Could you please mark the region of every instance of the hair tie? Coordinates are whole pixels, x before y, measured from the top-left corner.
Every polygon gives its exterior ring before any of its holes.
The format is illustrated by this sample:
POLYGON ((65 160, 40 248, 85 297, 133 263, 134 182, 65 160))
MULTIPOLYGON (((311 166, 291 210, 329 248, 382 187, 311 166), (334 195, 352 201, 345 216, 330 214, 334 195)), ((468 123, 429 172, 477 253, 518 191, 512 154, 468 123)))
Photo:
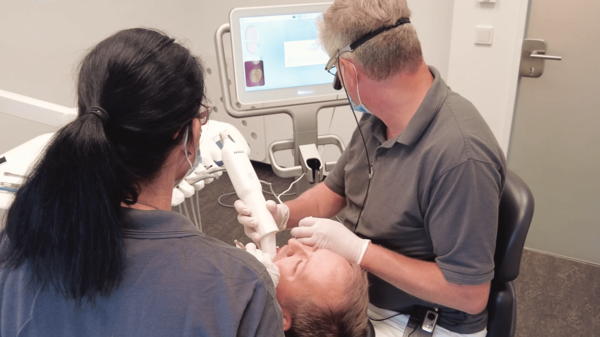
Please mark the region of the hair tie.
POLYGON ((93 107, 88 108, 85 113, 86 114, 92 114, 98 117, 102 121, 103 125, 107 125, 109 123, 110 119, 110 118, 107 112, 103 109, 102 108, 93 106, 93 107))

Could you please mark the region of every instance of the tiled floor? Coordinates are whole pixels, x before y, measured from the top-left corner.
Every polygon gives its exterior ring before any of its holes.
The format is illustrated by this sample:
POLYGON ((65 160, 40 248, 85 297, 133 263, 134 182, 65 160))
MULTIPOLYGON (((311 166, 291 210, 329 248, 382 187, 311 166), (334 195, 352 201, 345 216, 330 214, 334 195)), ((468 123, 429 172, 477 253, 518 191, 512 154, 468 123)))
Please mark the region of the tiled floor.
MULTIPOLYGON (((523 255, 520 275, 515 282, 517 294, 518 317, 516 337, 556 337, 587 336, 600 337, 600 267, 575 262, 526 250, 523 255)), ((233 187, 225 173, 221 178, 213 182, 200 191, 200 197, 203 228, 206 235, 218 238, 233 245, 234 238, 245 243, 250 241, 245 235, 241 226, 236 219, 237 214, 234 209, 221 206, 216 199, 224 193, 233 192, 233 187)), ((259 178, 273 183, 275 191, 279 193, 287 189, 292 180, 275 177, 269 165, 256 164, 255 168, 259 178)), ((278 232, 278 245, 283 246, 289 238, 289 231, 278 232)), ((236 199, 235 195, 221 198, 223 203, 232 204, 236 199)))
POLYGON ((600 337, 600 267, 593 265, 585 264, 531 251, 525 250, 523 255, 520 274, 515 283, 517 295, 517 337, 544 337, 587 336, 600 337))

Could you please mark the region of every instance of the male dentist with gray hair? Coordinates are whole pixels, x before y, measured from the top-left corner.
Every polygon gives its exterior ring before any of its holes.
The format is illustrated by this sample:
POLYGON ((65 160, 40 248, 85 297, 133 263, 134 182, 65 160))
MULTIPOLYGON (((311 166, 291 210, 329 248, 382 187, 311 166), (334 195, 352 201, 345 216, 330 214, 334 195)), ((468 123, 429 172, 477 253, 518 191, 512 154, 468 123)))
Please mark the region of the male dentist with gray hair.
MULTIPOLYGON (((486 336, 487 304, 491 281, 494 276, 494 258, 499 204, 505 178, 505 158, 491 130, 474 106, 447 86, 436 69, 425 64, 416 32, 410 21, 410 13, 405 0, 337 0, 326 11, 320 24, 320 39, 332 59, 326 68, 335 75, 335 86, 345 89, 354 111, 364 112, 350 143, 325 181, 285 204, 266 203, 280 227, 292 229, 291 234, 304 244, 328 249, 369 271, 370 310, 377 312, 388 310, 415 316, 416 307, 437 311, 438 317, 433 336, 486 336), (345 208, 344 224, 329 219, 345 208)), ((240 201, 236 201, 238 218, 254 242, 260 237, 252 230, 256 223, 249 209, 240 201)), ((409 326, 408 333, 418 328, 409 326)))

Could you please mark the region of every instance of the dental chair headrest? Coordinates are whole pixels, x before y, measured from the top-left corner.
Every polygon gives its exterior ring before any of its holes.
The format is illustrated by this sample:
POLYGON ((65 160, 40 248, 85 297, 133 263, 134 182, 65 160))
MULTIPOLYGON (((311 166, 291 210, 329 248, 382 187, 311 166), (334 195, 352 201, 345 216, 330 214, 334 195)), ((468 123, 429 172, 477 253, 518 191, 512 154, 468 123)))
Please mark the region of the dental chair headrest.
POLYGON ((368 320, 367 323, 367 330, 365 336, 366 337, 375 337, 375 331, 373 326, 370 320, 368 320))

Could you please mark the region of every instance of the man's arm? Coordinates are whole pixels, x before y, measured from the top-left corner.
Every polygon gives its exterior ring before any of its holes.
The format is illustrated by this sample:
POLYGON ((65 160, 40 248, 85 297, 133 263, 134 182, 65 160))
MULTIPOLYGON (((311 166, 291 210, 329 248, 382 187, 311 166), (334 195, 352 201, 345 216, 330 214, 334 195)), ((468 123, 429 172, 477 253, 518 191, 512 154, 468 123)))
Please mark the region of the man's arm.
POLYGON ((359 263, 365 269, 394 286, 421 299, 460 310, 469 313, 480 313, 485 307, 489 296, 490 281, 493 276, 493 261, 496 238, 499 199, 501 184, 500 173, 488 164, 475 161, 468 161, 444 174, 442 178, 438 179, 424 203, 429 202, 424 221, 432 241, 435 263, 412 259, 370 243, 365 248, 365 241, 354 234, 340 223, 326 219, 314 219, 300 223, 301 227, 292 230, 292 235, 310 245, 329 249, 343 256, 352 263, 359 263))
POLYGON ((426 301, 439 304, 472 314, 477 314, 485 309, 489 296, 490 282, 478 285, 463 285, 447 281, 437 263, 412 259, 370 243, 361 262, 361 267, 407 293, 426 301))
POLYGON ((286 228, 290 229, 297 226, 300 220, 308 216, 323 218, 330 218, 338 214, 346 205, 346 199, 332 191, 326 184, 322 182, 313 188, 308 190, 295 199, 290 201, 285 202, 289 209, 290 216, 286 228))

